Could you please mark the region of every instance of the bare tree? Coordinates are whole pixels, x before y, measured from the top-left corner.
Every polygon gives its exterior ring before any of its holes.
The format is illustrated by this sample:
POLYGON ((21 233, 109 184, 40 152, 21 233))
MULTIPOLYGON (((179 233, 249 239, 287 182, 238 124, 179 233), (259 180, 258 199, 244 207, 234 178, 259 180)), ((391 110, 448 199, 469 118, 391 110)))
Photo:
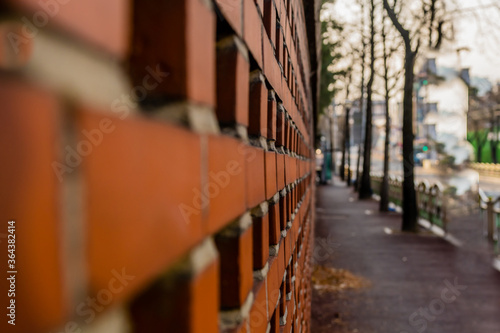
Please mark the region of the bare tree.
POLYGON ((445 37, 444 28, 450 21, 445 19, 446 15, 445 0, 418 0, 412 1, 392 0, 390 5, 388 0, 383 0, 384 7, 393 25, 399 33, 403 41, 405 54, 404 61, 403 117, 403 166, 404 170, 403 193, 403 215, 402 230, 414 232, 418 231, 418 213, 414 180, 414 150, 413 145, 414 141, 413 124, 413 90, 415 61, 419 51, 422 40, 427 39, 429 48, 438 49, 445 37), (403 8, 411 17, 406 22, 403 12, 403 8), (436 43, 433 42, 436 35, 436 43))
POLYGON ((372 133, 372 128, 373 84, 375 76, 375 37, 376 33, 375 28, 375 0, 370 0, 370 76, 367 85, 367 102, 365 126, 365 133, 363 155, 363 168, 362 177, 360 182, 359 197, 361 199, 371 198, 372 193, 370 176, 371 164, 372 133))
MULTIPOLYGON (((365 5, 364 0, 357 0, 361 8, 361 40, 362 44, 361 49, 361 83, 360 90, 359 107, 359 111, 361 115, 361 119, 363 119, 364 115, 365 82, 366 53, 367 44, 365 36, 365 5)), ((358 146, 358 151, 356 171, 356 178, 355 191, 358 191, 360 187, 360 174, 361 176, 360 168, 360 164, 362 152, 361 143, 364 139, 363 132, 363 128, 360 132, 360 143, 358 146)))
POLYGON ((350 117, 350 107, 348 104, 350 91, 351 79, 351 70, 349 69, 346 76, 346 83, 345 92, 346 92, 344 104, 344 120, 343 133, 342 152, 342 156, 340 168, 339 172, 342 180, 346 180, 346 172, 345 168, 346 162, 346 157, 348 161, 347 180, 348 187, 350 184, 351 177, 350 174, 350 152, 349 154, 350 146, 350 123, 349 125, 350 117), (345 155, 347 151, 347 156, 345 155))
POLYGON ((351 185, 352 176, 351 171, 351 164, 350 143, 351 139, 350 130, 350 116, 351 106, 348 104, 346 99, 345 118, 345 140, 347 155, 347 177, 346 182, 347 186, 351 185))
POLYGON ((415 47, 412 46, 412 38, 409 30, 405 28, 399 20, 396 9, 397 1, 395 0, 392 6, 388 3, 388 0, 383 0, 384 7, 393 24, 403 39, 405 50, 405 57, 404 62, 405 76, 403 106, 403 164, 404 171, 403 192, 403 215, 402 230, 414 232, 418 231, 418 215, 415 186, 414 185, 414 153, 413 144, 414 140, 413 125, 413 93, 414 71, 415 59, 420 46, 420 41, 419 37, 415 47))
POLYGON ((385 132, 384 153, 384 157, 383 176, 380 193, 381 198, 379 204, 379 211, 388 211, 389 205, 389 162, 390 158, 389 154, 390 136, 390 123, 389 104, 390 100, 388 64, 387 37, 385 23, 385 15, 384 15, 381 34, 382 38, 383 48, 383 61, 384 71, 383 75, 384 79, 385 105, 385 132))
POLYGON ((389 45, 389 41, 388 30, 386 24, 387 15, 382 7, 383 15, 381 32, 383 59, 383 73, 381 74, 384 84, 385 118, 385 131, 384 152, 383 175, 380 192, 379 210, 383 212, 387 212, 389 207, 389 174, 390 152, 391 122, 389 110, 391 96, 394 90, 399 83, 400 71, 395 71, 391 73, 391 66, 389 66, 389 61, 392 60, 393 56, 398 50, 397 46, 389 45))
MULTIPOLYGON (((339 174, 342 181, 345 181, 346 178, 345 175, 346 152, 347 145, 346 144, 347 136, 346 129, 348 125, 347 121, 344 121, 344 125, 342 127, 342 152, 341 163, 339 167, 339 174)), ((344 120, 345 120, 347 119, 347 113, 345 110, 345 103, 344 106, 344 120)))

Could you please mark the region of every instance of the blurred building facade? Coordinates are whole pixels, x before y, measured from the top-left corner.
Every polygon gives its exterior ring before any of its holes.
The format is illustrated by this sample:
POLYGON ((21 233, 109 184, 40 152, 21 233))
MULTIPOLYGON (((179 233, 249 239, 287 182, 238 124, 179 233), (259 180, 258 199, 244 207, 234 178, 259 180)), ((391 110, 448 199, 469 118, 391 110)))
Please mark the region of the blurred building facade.
MULTIPOLYGON (((67 1, 4 0, 0 6, 0 101, 0 161, 0 237, 7 233, 7 221, 17 221, 16 327, 1 320, 1 332, 181 332, 200 333, 223 332, 309 332, 314 206, 314 126, 317 100, 319 1, 285 0, 145 0, 67 1)), ((1 237, 0 252, 7 253, 7 238, 1 237)), ((0 290, 9 290, 8 280, 2 279, 0 290)), ((1 294, 2 305, 9 304, 6 291, 1 294)), ((0 266, 7 272, 7 259, 0 266)))
POLYGON ((453 156, 455 164, 461 164, 473 157, 471 147, 467 140, 467 120, 469 108, 469 88, 471 83, 469 69, 440 66, 440 59, 438 54, 435 58, 427 58, 419 71, 415 85, 416 89, 416 144, 421 154, 426 156, 417 159, 429 159, 437 162, 439 153, 453 156), (427 147, 422 151, 421 147, 427 147), (443 145, 442 149, 437 147, 443 145))

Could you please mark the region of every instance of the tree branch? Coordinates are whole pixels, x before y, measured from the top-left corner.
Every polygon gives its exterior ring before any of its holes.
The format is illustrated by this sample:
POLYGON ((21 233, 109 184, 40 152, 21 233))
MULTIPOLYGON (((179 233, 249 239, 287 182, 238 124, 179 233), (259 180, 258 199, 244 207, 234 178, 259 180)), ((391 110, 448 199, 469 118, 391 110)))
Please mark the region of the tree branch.
POLYGON ((389 5, 388 0, 383 0, 384 8, 386 9, 387 13, 393 24, 401 35, 405 43, 405 45, 410 46, 409 48, 411 49, 411 47, 410 32, 404 28, 397 18, 394 8, 389 5))

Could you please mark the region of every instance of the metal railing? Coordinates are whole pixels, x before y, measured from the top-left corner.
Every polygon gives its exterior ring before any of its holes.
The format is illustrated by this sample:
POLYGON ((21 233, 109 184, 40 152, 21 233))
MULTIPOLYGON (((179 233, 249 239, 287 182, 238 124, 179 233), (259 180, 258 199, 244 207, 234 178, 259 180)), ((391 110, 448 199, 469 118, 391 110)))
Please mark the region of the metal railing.
MULTIPOLYGON (((432 184, 425 180, 415 184, 417 195, 417 201, 419 217, 428 221, 433 225, 439 226, 446 232, 448 227, 449 215, 453 215, 453 206, 464 206, 468 204, 462 201, 457 201, 453 194, 447 192, 440 183, 432 184)), ((476 208, 473 210, 477 212, 477 206, 479 202, 479 210, 482 223, 483 234, 488 240, 496 243, 496 252, 500 255, 500 197, 488 197, 483 190, 479 188, 479 194, 470 192, 475 198, 469 197, 468 199, 476 208)), ((402 205, 402 177, 389 176, 389 201, 398 206, 402 205)), ((383 176, 379 174, 371 174, 371 181, 372 189, 375 194, 380 195, 383 176)))
POLYGON ((471 163, 470 166, 472 169, 478 172, 483 175, 487 176, 491 176, 500 177, 500 164, 488 163, 471 163))
MULTIPOLYGON (((419 214, 419 217, 428 221, 433 225, 437 225, 446 232, 448 223, 447 208, 448 199, 445 193, 443 186, 439 183, 430 185, 426 180, 419 182, 415 182, 415 186, 417 193, 417 202, 419 214)), ((398 206, 402 206, 402 187, 403 181, 401 177, 389 176, 389 201, 398 206)), ((371 182, 373 193, 380 195, 383 176, 378 174, 371 174, 371 182)))
POLYGON ((498 241, 499 230, 500 226, 500 197, 495 198, 487 196, 481 188, 479 191, 479 205, 481 216, 483 223, 483 233, 489 240, 494 241, 498 241))

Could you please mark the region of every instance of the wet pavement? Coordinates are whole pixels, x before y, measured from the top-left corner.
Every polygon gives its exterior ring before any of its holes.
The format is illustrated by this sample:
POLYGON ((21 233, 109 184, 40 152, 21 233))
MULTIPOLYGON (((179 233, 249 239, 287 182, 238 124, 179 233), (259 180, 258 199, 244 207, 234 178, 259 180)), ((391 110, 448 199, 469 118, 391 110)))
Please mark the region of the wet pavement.
POLYGON ((312 310, 312 332, 407 333, 415 332, 444 333, 500 333, 500 273, 492 267, 493 247, 482 237, 481 222, 478 216, 465 216, 451 219, 448 231, 460 242, 459 247, 424 230, 417 235, 399 232, 402 217, 397 213, 379 213, 377 201, 357 201, 357 195, 337 181, 336 186, 318 186, 314 257, 317 264, 327 267, 347 270, 353 274, 369 281, 368 287, 351 290, 336 291, 314 290, 312 310))

